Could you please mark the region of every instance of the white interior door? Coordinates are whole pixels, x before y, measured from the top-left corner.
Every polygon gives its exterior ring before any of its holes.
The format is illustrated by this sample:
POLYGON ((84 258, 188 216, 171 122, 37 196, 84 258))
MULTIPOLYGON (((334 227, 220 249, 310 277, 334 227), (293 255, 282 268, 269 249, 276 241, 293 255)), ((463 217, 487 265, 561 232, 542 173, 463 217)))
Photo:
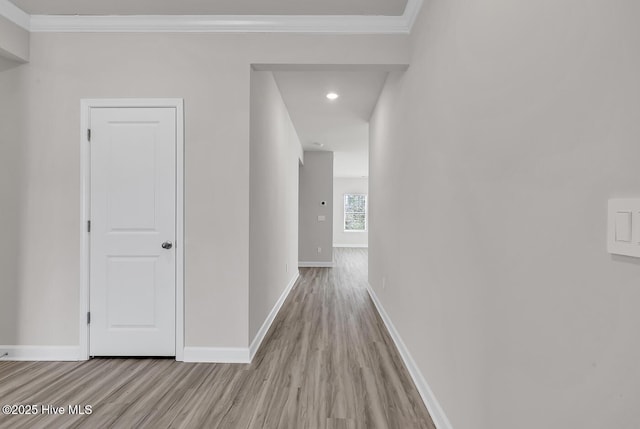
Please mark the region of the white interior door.
POLYGON ((90 204, 90 356, 174 356, 176 328, 176 256, 174 243, 176 235, 176 108, 145 108, 132 107, 128 108, 90 108, 91 151, 90 204))

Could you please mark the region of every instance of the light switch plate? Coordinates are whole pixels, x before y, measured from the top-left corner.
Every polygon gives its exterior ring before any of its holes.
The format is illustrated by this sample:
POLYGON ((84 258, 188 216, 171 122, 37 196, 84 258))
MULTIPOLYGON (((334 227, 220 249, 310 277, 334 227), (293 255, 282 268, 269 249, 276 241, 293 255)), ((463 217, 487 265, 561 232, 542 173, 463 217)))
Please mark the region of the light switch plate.
POLYGON ((640 199, 610 199, 608 203, 608 220, 607 245, 609 253, 614 254, 636 257, 640 257, 640 199))
POLYGON ((321 222, 327 221, 326 220, 326 216, 322 215, 319 215, 318 217, 318 221, 321 222))

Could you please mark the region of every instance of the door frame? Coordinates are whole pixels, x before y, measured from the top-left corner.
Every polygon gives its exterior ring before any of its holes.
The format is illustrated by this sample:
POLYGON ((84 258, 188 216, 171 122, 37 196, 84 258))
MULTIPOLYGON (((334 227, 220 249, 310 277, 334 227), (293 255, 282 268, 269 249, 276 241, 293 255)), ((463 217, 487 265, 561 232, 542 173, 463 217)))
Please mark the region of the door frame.
POLYGON ((81 99, 80 106, 81 115, 80 129, 81 178, 80 247, 80 275, 79 306, 80 310, 79 319, 79 360, 88 360, 90 356, 89 343, 90 332, 87 317, 90 306, 90 234, 87 227, 90 218, 91 188, 90 184, 91 174, 91 156, 88 132, 90 121, 90 108, 175 108, 176 114, 176 236, 175 240, 176 272, 175 282, 176 286, 176 322, 175 341, 176 361, 184 361, 184 116, 183 99, 175 98, 142 99, 138 98, 120 98, 118 99, 81 99))

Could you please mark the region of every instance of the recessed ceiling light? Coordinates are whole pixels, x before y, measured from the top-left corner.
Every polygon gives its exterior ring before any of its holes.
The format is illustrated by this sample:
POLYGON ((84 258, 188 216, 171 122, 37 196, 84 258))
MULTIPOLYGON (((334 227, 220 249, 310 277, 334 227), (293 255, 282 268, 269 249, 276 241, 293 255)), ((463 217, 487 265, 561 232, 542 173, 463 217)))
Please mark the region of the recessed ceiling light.
POLYGON ((313 142, 313 146, 314 145, 318 147, 322 147, 325 145, 319 142, 313 142))
POLYGON ((331 100, 335 100, 340 96, 337 93, 333 92, 330 92, 326 94, 327 99, 331 100))

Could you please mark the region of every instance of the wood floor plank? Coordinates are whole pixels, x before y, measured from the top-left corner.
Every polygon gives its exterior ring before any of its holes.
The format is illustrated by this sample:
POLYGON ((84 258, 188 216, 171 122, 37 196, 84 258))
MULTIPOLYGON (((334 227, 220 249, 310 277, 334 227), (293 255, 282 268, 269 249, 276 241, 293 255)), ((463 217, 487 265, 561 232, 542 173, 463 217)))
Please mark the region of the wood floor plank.
POLYGON ((412 428, 436 429, 390 337, 367 292, 367 249, 336 249, 336 268, 301 268, 301 276, 275 320, 252 364, 227 364, 183 363, 165 359, 95 359, 85 362, 0 362, 0 404, 93 405, 92 415, 72 415, 0 416, 0 428, 128 428, 331 429, 412 428))

